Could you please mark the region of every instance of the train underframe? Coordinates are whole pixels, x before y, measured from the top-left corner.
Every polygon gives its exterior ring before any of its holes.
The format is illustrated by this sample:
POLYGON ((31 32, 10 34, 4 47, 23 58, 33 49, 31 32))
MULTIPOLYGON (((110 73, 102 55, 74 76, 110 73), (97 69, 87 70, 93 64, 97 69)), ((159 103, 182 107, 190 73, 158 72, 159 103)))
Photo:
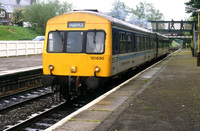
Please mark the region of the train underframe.
POLYGON ((58 76, 48 75, 44 75, 42 79, 43 86, 48 87, 46 86, 51 86, 52 88, 52 90, 59 90, 59 91, 64 99, 68 100, 82 96, 86 95, 86 92, 93 92, 95 91, 104 84, 106 80, 107 82, 107 78, 98 77, 92 76, 88 77, 70 76, 58 76), (55 88, 59 88, 60 89, 55 89, 55 88))

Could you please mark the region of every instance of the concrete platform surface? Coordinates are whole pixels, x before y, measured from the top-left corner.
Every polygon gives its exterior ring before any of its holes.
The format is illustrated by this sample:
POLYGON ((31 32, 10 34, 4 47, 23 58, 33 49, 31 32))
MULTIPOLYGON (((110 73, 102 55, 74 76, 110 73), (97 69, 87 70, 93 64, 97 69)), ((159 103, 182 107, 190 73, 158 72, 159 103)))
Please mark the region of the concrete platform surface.
POLYGON ((101 99, 95 100, 94 104, 90 103, 78 111, 80 113, 75 113, 65 118, 48 129, 46 130, 61 131, 71 130, 76 131, 93 131, 91 130, 100 131, 132 131, 130 130, 139 131, 157 131, 181 130, 186 131, 190 130, 195 131, 200 130, 200 67, 196 67, 196 58, 192 56, 190 50, 185 50, 186 49, 177 52, 166 59, 133 78, 132 78, 109 93, 103 95, 101 99))
POLYGON ((0 58, 0 75, 5 73, 10 72, 10 73, 15 70, 19 70, 22 71, 21 69, 32 67, 35 67, 42 66, 42 55, 31 55, 27 56, 19 56, 4 58, 0 58))

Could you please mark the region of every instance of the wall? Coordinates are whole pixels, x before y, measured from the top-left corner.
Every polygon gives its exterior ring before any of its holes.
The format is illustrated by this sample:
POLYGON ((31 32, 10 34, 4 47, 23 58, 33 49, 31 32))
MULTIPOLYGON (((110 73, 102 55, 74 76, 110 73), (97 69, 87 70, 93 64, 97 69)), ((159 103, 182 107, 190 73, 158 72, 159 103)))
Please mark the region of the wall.
POLYGON ((43 43, 45 42, 41 41, 0 41, 0 57, 18 56, 23 55, 29 55, 38 54, 42 54, 43 48, 43 43))

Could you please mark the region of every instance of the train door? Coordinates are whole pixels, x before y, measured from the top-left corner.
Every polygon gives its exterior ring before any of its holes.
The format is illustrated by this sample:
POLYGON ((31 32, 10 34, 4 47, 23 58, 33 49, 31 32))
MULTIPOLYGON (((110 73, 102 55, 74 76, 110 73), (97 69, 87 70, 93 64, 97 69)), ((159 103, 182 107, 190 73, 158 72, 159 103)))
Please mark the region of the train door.
POLYGON ((158 56, 158 48, 159 44, 158 46, 159 42, 159 39, 157 33, 156 35, 156 39, 155 37, 156 41, 155 44, 156 42, 156 47, 155 45, 156 49, 156 59, 158 56))
POLYGON ((119 37, 119 31, 118 33, 117 29, 113 29, 112 34, 112 65, 111 69, 112 67, 111 71, 111 75, 113 75, 117 74, 119 69, 118 65, 119 51, 119 39, 118 41, 119 37))

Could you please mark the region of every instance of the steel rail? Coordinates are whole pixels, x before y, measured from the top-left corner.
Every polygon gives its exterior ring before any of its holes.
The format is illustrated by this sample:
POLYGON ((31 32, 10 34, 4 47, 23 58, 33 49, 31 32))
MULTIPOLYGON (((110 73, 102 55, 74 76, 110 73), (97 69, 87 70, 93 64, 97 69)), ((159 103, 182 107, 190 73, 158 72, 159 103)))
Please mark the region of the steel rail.
POLYGON ((46 110, 46 111, 39 113, 38 114, 27 119, 19 123, 17 123, 17 124, 10 127, 4 130, 5 131, 16 131, 21 129, 33 123, 47 115, 53 112, 54 112, 60 108, 64 106, 65 102, 61 102, 60 104, 56 106, 46 110))
POLYGON ((53 93, 48 92, 50 93, 46 93, 42 95, 35 97, 29 99, 15 104, 5 107, 0 109, 0 113, 6 111, 11 110, 21 105, 25 105, 23 104, 39 99, 43 99, 41 98, 46 97, 52 94, 53 93))

